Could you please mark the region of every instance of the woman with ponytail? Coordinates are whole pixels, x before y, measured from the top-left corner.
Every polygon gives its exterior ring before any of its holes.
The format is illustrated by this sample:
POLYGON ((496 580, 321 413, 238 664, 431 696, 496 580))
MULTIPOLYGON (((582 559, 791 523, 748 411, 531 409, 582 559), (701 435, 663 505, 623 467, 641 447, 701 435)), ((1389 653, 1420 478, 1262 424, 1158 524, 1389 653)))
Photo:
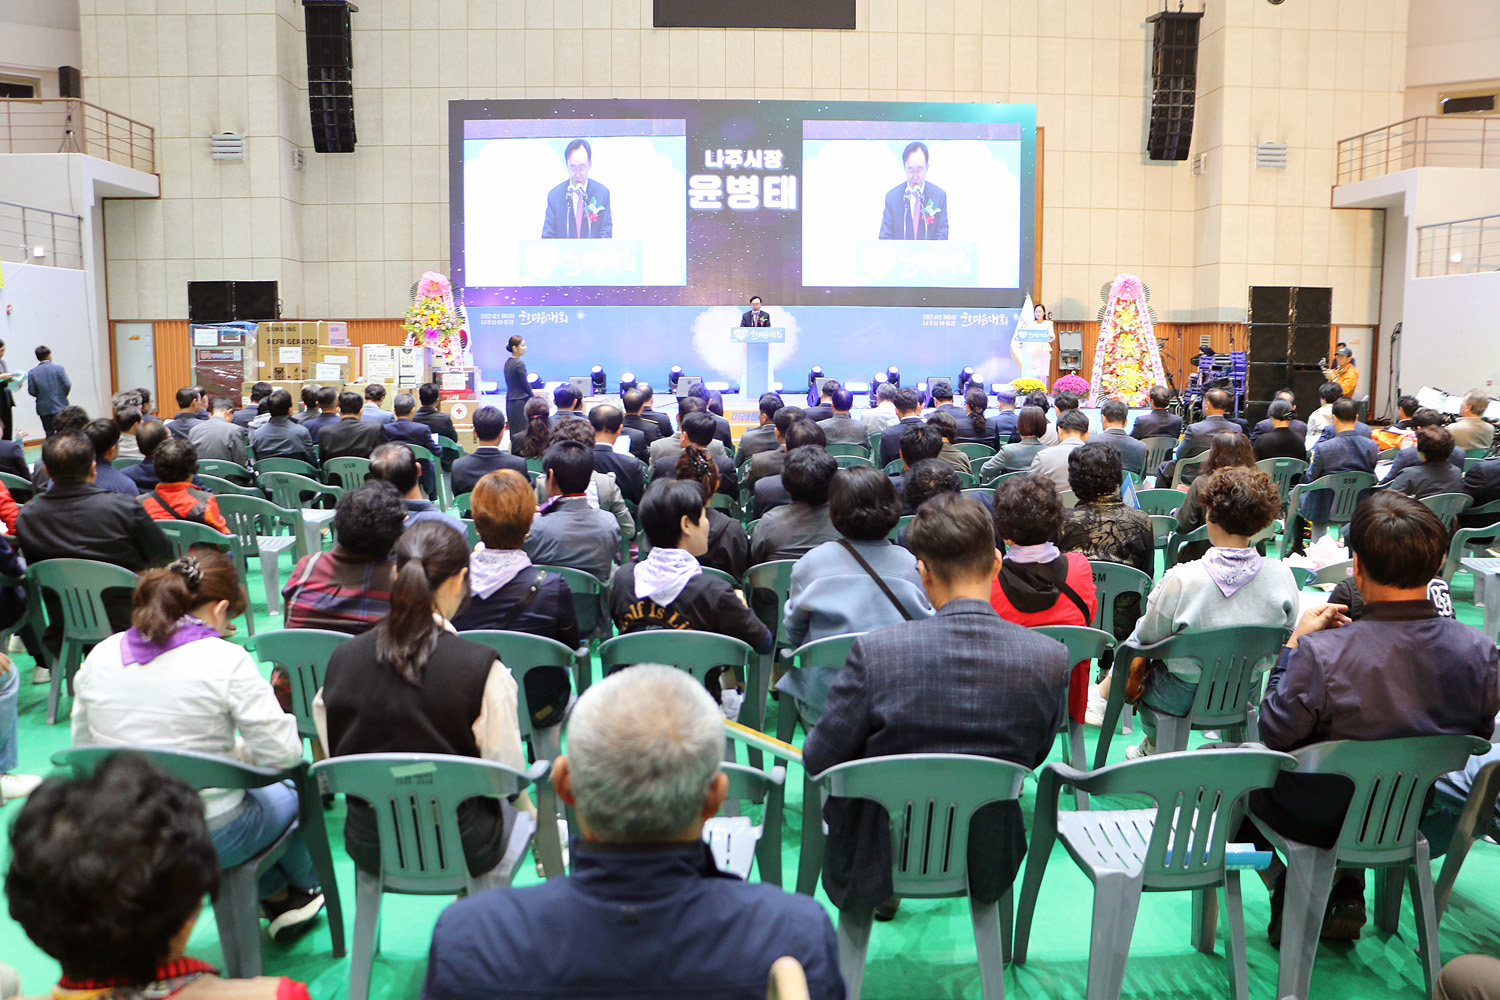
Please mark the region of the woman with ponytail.
MULTIPOLYGON (((376 753, 433 753, 481 758, 525 769, 517 715, 517 685, 510 672, 487 647, 462 639, 450 623, 468 601, 470 555, 465 538, 444 524, 422 521, 404 532, 394 550, 396 574, 391 593, 390 612, 370 630, 340 646, 329 661, 323 688, 313 706, 320 736, 331 756, 376 753)), ((493 872, 499 885, 508 881, 510 872, 497 871, 515 827, 516 809, 509 803, 481 796, 460 806, 460 829, 469 872, 477 877, 493 872)), ((366 803, 349 800, 344 843, 357 868, 372 874, 381 870, 376 815, 366 803)))
POLYGON ((989 397, 983 387, 977 383, 970 383, 964 397, 967 413, 964 417, 955 416, 958 426, 958 434, 957 441, 961 443, 979 443, 998 450, 1000 444, 998 418, 987 416, 989 397))
POLYGON ((524 432, 517 433, 517 429, 513 427, 511 453, 524 458, 540 458, 545 452, 551 441, 551 432, 548 401, 540 397, 534 397, 524 404, 525 426, 524 432))
MULTIPOLYGON (((85 660, 76 678, 71 724, 74 745, 130 744, 232 757, 257 766, 281 770, 302 760, 302 743, 293 717, 282 710, 270 685, 247 650, 225 638, 234 633, 233 619, 243 613, 248 599, 230 559, 213 548, 195 548, 166 567, 145 571, 134 592, 130 628, 99 643, 85 660)), ((209 831, 224 868, 241 864, 277 840, 298 816, 298 796, 288 782, 250 790, 206 790, 201 793, 209 831)), ((262 909, 274 939, 283 940, 310 928, 324 902, 305 844, 295 837, 281 858, 261 876, 262 909)))

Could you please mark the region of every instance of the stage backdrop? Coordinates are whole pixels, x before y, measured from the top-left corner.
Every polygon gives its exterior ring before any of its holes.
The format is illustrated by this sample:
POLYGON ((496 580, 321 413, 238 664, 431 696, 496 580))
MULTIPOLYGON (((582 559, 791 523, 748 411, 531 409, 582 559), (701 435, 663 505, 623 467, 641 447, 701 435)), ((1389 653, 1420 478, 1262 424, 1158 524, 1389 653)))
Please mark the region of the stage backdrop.
POLYGON ((813 364, 844 380, 864 380, 890 364, 901 368, 905 383, 974 366, 987 382, 1014 377, 1009 338, 1034 269, 1035 109, 1030 105, 828 102, 623 100, 619 101, 450 101, 452 277, 470 313, 475 361, 493 380, 504 363, 506 339, 516 332, 529 338, 528 365, 550 382, 603 366, 613 384, 627 370, 660 386, 672 364, 709 379, 740 380, 746 348, 728 339, 751 295, 760 295, 774 325, 787 328, 787 343, 771 346, 773 378, 800 385, 813 364), (907 192, 921 185, 915 218, 907 192))

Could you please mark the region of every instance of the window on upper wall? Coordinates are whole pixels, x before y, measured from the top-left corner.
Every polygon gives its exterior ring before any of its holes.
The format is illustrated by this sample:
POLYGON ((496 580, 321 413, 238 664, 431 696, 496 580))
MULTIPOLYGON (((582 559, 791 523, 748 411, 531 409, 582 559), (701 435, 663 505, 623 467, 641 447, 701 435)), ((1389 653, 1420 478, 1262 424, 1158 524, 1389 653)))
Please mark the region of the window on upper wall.
POLYGON ((0 75, 0 99, 28 99, 40 96, 40 80, 34 78, 0 75))
POLYGON ((1496 110, 1497 98, 1500 94, 1500 87, 1493 87, 1480 90, 1445 93, 1440 94, 1438 100, 1438 112, 1442 115, 1465 114, 1493 114, 1496 110))

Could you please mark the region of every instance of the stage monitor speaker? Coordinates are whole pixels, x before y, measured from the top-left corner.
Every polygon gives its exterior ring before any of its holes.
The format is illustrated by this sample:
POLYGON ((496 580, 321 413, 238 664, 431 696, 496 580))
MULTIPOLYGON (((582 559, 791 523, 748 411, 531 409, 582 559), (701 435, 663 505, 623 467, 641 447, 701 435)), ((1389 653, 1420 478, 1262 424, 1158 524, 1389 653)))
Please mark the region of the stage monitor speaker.
POLYGON ((1289 343, 1291 328, 1285 325, 1269 324, 1250 324, 1247 328, 1247 361, 1251 363, 1287 363, 1289 343))
POLYGON ((1284 362, 1277 364, 1248 364, 1246 370, 1248 399, 1270 401, 1277 392, 1291 385, 1290 369, 1284 362))
POLYGON ((351 7, 347 0, 304 0, 310 118, 315 151, 322 153, 353 153, 357 140, 355 125, 352 83, 352 32, 350 18, 351 7))
POLYGON ((1291 323, 1292 308, 1291 301, 1293 289, 1288 286, 1250 286, 1247 322, 1251 324, 1273 324, 1286 325, 1291 323))
POLYGON ((1322 372, 1315 368, 1309 369, 1301 368, 1292 370, 1291 385, 1295 395, 1297 416, 1304 421, 1317 409, 1322 405, 1317 391, 1325 381, 1322 372))
POLYGON ((1295 289, 1294 311, 1292 321, 1300 325, 1331 325, 1331 300, 1332 288, 1315 286, 1309 287, 1300 286, 1295 289))
POLYGON ((1154 25, 1152 55, 1152 101, 1146 146, 1151 160, 1180 161, 1188 159, 1194 118, 1199 30, 1203 12, 1175 12, 1161 11, 1146 18, 1154 25))
POLYGON ((1322 360, 1329 360, 1331 336, 1331 328, 1328 324, 1316 325, 1305 325, 1299 324, 1293 328, 1291 352, 1291 361, 1294 365, 1307 366, 1315 366, 1322 360))
POLYGON ((84 97, 81 71, 77 67, 67 66, 59 66, 58 70, 59 88, 59 96, 63 98, 69 98, 80 99, 84 97))
POLYGON ((189 310, 189 322, 197 324, 221 323, 239 321, 264 321, 278 318, 278 283, 274 281, 189 281, 188 286, 189 310))

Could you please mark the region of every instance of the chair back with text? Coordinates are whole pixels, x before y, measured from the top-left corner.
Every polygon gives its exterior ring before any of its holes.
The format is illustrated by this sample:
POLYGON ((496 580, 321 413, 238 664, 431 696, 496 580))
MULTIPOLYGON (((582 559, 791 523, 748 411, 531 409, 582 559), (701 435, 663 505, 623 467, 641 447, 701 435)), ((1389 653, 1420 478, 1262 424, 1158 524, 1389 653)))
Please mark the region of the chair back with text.
POLYGON ((1141 510, 1150 515, 1172 515, 1184 500, 1185 495, 1181 490, 1167 489, 1137 490, 1135 494, 1141 510))
POLYGON ((320 475, 317 467, 303 460, 283 457, 272 457, 254 461, 253 466, 257 474, 276 472, 291 473, 315 479, 320 475))
POLYGON ((357 488, 364 485, 370 466, 370 459, 353 456, 343 456, 328 459, 322 463, 325 475, 331 479, 336 478, 337 484, 345 490, 357 488))
POLYGON ((688 672, 701 683, 716 667, 731 666, 746 671, 755 656, 753 649, 741 640, 714 633, 686 630, 653 629, 615 637, 600 645, 599 654, 602 673, 607 676, 616 669, 642 663, 665 664, 688 672))
POLYGON ((1092 626, 1112 636, 1117 636, 1115 617, 1115 598, 1127 593, 1139 594, 1144 610, 1144 602, 1152 587, 1152 578, 1134 567, 1107 561, 1089 560, 1096 592, 1096 609, 1092 626))

